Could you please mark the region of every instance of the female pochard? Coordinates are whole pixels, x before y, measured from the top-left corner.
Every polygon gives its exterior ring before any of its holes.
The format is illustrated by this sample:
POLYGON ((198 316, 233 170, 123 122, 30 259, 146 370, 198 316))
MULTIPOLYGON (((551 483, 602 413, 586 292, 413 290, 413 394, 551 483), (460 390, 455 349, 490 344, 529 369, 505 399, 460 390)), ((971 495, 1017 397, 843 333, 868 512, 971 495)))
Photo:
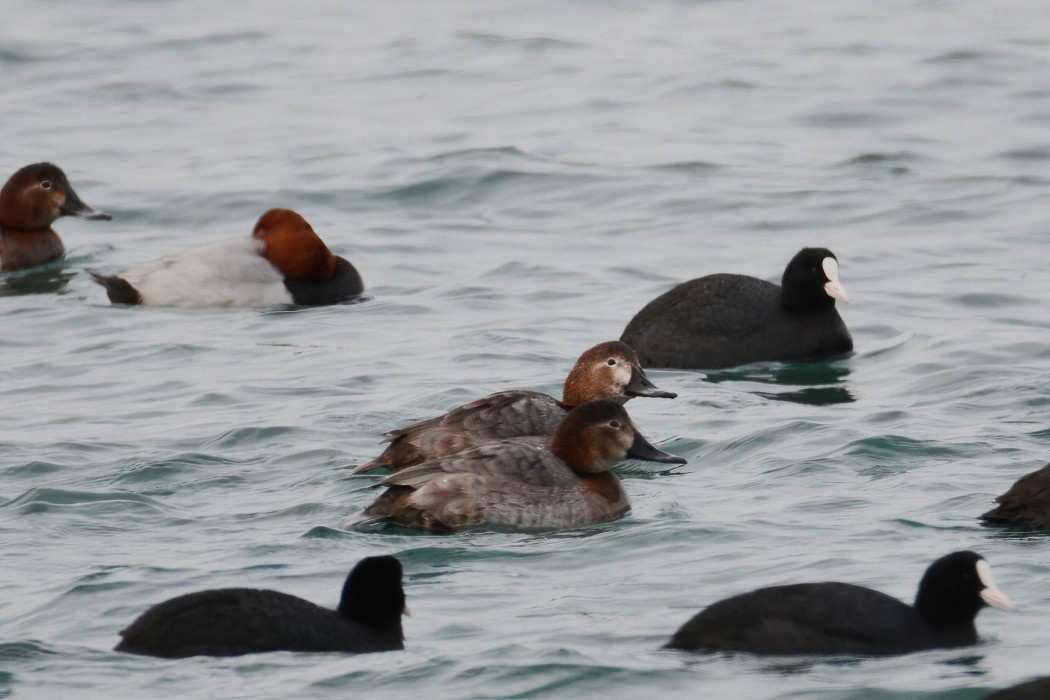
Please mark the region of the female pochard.
POLYGON ((13 271, 44 264, 60 258, 64 253, 63 242, 51 226, 58 218, 68 215, 94 220, 111 220, 109 215, 88 206, 79 198, 61 169, 50 163, 36 163, 21 168, 11 176, 0 190, 0 271, 13 271))
POLYGON ((1050 463, 1040 469, 1025 475, 1019 479, 1003 494, 996 499, 998 506, 980 516, 984 521, 1000 524, 1039 529, 1050 530, 1050 463))
POLYGON ((556 430, 549 449, 511 440, 493 442, 434 461, 409 467, 383 480, 379 485, 389 487, 366 511, 364 523, 382 522, 439 531, 482 525, 528 529, 569 528, 609 521, 624 515, 631 506, 618 478, 608 470, 624 458, 683 465, 687 460, 655 448, 638 431, 621 404, 610 400, 591 401, 569 411, 556 430))
POLYGON ((623 404, 634 396, 675 398, 676 394, 657 389, 645 374, 634 351, 621 341, 610 341, 593 346, 580 356, 565 381, 561 401, 540 392, 525 390, 511 390, 498 392, 451 410, 439 416, 392 431, 386 435, 390 444, 380 456, 354 469, 354 473, 363 473, 382 467, 396 470, 459 452, 491 440, 524 436, 541 436, 537 444, 545 444, 571 408, 596 399, 611 399, 623 404))

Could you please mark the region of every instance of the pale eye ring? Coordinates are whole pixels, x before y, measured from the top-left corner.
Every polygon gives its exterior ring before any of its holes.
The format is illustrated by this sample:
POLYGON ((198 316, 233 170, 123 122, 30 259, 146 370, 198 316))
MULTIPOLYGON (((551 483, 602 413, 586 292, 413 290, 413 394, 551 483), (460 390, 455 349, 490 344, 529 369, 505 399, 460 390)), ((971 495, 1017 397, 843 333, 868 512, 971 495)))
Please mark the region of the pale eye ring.
POLYGON ((607 364, 610 366, 614 366, 616 364, 616 360, 613 358, 611 358, 607 360, 607 364))
POLYGON ((41 187, 46 190, 50 190, 52 188, 52 184, 50 180, 45 180, 40 183, 41 187))
POLYGON ((617 429, 621 427, 620 421, 614 419, 609 421, 608 425, 613 428, 617 429))

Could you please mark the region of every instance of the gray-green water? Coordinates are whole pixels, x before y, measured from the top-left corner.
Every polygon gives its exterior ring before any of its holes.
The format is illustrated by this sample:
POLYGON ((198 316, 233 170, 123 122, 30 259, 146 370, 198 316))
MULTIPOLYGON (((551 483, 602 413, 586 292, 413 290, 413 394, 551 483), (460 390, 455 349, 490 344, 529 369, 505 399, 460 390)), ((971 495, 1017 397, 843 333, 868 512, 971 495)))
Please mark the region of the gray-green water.
POLYGON ((24 3, 0 2, 0 176, 44 158, 62 165, 84 200, 115 215, 112 223, 59 221, 70 254, 62 264, 0 281, 0 693, 21 697, 331 698, 688 697, 804 700, 919 698, 963 700, 1050 669, 1049 536, 989 530, 974 519, 1018 476, 1047 462, 1050 136, 1050 9, 1043 1, 631 2, 564 1, 303 3, 181 0, 24 3), (579 351, 617 335, 637 308, 678 281, 721 270, 774 278, 801 245, 824 245, 837 252, 853 303, 841 311, 857 342, 854 358, 824 364, 651 374, 678 401, 632 401, 630 412, 650 438, 691 461, 669 472, 626 464, 621 471, 635 510, 617 524, 555 534, 466 533, 450 537, 344 532, 339 525, 370 502, 372 478, 349 478, 347 469, 376 454, 381 432, 494 390, 525 385, 555 392, 579 351), (833 579, 866 584, 908 600, 931 559, 961 547, 984 553, 1020 612, 980 615, 981 646, 887 659, 838 662, 689 657, 657 650, 675 627, 708 602, 745 589, 782 582, 833 579), (405 562, 410 608, 405 652, 360 656, 282 654, 172 662, 112 654, 118 631, 149 604, 197 588, 238 585, 274 588, 333 605, 346 570, 362 556, 390 552, 405 562), (80 269, 118 270, 175 249, 246 233, 267 207, 292 206, 363 272, 372 302, 309 310, 227 311, 112 308, 80 269))

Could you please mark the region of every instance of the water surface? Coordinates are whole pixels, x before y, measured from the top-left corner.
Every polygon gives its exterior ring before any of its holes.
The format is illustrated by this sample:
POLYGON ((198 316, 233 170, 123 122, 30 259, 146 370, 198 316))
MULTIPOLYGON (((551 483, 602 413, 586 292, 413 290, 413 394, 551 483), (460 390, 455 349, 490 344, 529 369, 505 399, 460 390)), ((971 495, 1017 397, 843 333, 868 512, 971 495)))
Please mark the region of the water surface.
POLYGON ((1040 2, 789 1, 404 3, 58 1, 4 7, 0 46, 4 174, 45 158, 62 165, 85 201, 114 215, 113 222, 59 221, 70 255, 61 263, 0 279, 0 538, 0 693, 21 697, 326 698, 350 694, 401 698, 694 697, 800 700, 968 699, 1050 669, 1046 660, 1048 536, 988 529, 974 519, 1016 478, 1048 461, 1047 213, 1050 209, 1050 10, 1040 2), (858 350, 852 358, 803 366, 763 365, 718 372, 652 372, 677 401, 632 401, 630 412, 649 438, 691 461, 673 470, 629 463, 620 470, 635 509, 620 523, 542 535, 470 532, 449 537, 351 532, 339 527, 372 500, 374 477, 349 477, 349 468, 377 454, 382 432, 497 389, 528 386, 555 392, 578 353, 617 336, 635 310, 679 281, 714 272, 743 272, 776 281, 791 254, 806 244, 834 249, 853 303, 842 310, 858 350), (764 584, 831 579, 861 583, 909 600, 928 562, 961 547, 985 554, 1020 613, 983 612, 977 648, 843 662, 691 656, 657 650, 678 625, 710 601, 764 584), (354 657, 286 654, 173 662, 112 654, 118 631, 151 603, 201 587, 271 587, 333 605, 346 570, 363 555, 394 553, 405 563, 410 606, 406 652, 354 657), (293 207, 361 270, 373 299, 364 304, 303 310, 115 309, 81 270, 117 271, 171 250, 247 233, 270 206, 293 207))

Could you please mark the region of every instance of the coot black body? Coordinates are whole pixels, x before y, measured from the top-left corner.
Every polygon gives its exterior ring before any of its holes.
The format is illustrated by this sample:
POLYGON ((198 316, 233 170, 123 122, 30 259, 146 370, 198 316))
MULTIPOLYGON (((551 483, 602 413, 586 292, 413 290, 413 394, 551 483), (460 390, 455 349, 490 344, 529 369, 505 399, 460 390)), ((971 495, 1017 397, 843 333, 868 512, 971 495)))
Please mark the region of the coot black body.
POLYGON ((717 369, 764 361, 821 359, 850 353, 853 348, 852 338, 835 307, 835 300, 847 301, 846 293, 838 278, 838 263, 833 253, 824 248, 805 248, 797 254, 786 267, 780 286, 751 276, 732 274, 715 274, 685 282, 653 300, 637 313, 624 330, 621 340, 634 348, 644 366, 689 369, 717 369))
POLYGON ((183 595, 152 606, 121 633, 122 641, 115 647, 116 651, 170 658, 179 658, 199 655, 228 656, 277 651, 334 652, 363 653, 404 649, 401 616, 405 607, 401 566, 396 558, 386 556, 365 558, 347 576, 338 610, 329 610, 294 596, 270 590, 239 588, 209 590, 183 595))
POLYGON ((994 585, 987 562, 974 552, 956 552, 934 562, 927 570, 921 582, 914 607, 885 594, 860 586, 835 582, 800 584, 763 588, 717 602, 694 616, 675 633, 666 648, 699 651, 743 651, 761 654, 819 654, 892 655, 936 648, 966 646, 978 641, 974 620, 979 610, 986 605, 1011 610, 1009 600, 994 585))

